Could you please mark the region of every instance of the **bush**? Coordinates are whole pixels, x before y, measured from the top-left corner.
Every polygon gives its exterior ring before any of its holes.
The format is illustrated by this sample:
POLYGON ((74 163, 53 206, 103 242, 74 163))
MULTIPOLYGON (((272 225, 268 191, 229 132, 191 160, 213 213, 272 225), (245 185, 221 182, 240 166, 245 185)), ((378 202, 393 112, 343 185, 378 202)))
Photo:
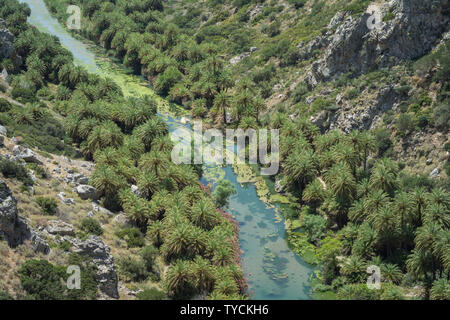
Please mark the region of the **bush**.
POLYGON ((344 95, 346 99, 350 99, 348 100, 355 99, 359 94, 359 90, 356 88, 352 88, 348 90, 347 90, 344 95))
POLYGON ((11 109, 11 105, 8 100, 4 99, 5 98, 0 98, 0 112, 6 112, 10 110, 11 109))
POLYGON ((212 195, 215 205, 220 208, 228 206, 228 198, 232 195, 236 193, 236 190, 234 186, 230 181, 226 180, 221 180, 218 185, 215 189, 212 195))
MULTIPOLYGON (((80 267, 81 277, 80 281, 81 283, 80 289, 76 289, 68 290, 66 294, 68 299, 73 300, 90 299, 95 301, 98 289, 96 280, 96 267, 92 263, 92 258, 86 255, 80 255, 75 253, 71 253, 69 257, 69 265, 75 265, 80 267)), ((67 282, 68 277, 71 275, 67 273, 67 268, 64 268, 63 277, 64 282, 67 282)))
POLYGON ((0 291, 0 301, 5 300, 14 300, 12 296, 7 292, 9 291, 0 291))
POLYGON ((444 103, 438 106, 434 109, 433 116, 434 123, 436 128, 441 131, 447 131, 450 125, 450 104, 446 103, 449 101, 445 101, 444 103))
POLYGON ((20 181, 25 185, 27 186, 31 186, 33 185, 33 181, 29 175, 25 167, 15 162, 6 159, 2 159, 1 161, 0 159, 0 171, 6 179, 7 178, 14 178, 20 181))
POLYGON ((36 199, 36 203, 40 206, 44 215, 55 215, 57 212, 58 205, 55 199, 46 197, 37 197, 36 199))
POLYGON ((378 128, 380 129, 375 130, 375 138, 378 149, 378 153, 380 156, 384 154, 392 145, 393 144, 390 138, 390 133, 387 129, 383 128, 378 128))
POLYGON ((408 114, 401 114, 398 119, 397 122, 397 129, 402 133, 408 133, 414 131, 415 126, 414 119, 408 114))
POLYGON ((293 103, 295 104, 301 101, 305 95, 306 94, 309 92, 307 85, 305 83, 301 82, 296 86, 291 95, 293 103))
POLYGON ((324 236, 324 232, 326 228, 326 221, 322 216, 318 215, 308 215, 310 214, 303 216, 303 226, 308 236, 308 240, 311 242, 314 242, 320 239, 324 236))
POLYGON ((90 234, 100 236, 103 234, 103 230, 100 224, 96 219, 92 218, 83 218, 80 225, 80 229, 88 234, 90 234))
POLYGON ((11 92, 11 94, 13 98, 25 103, 29 102, 33 102, 37 101, 37 98, 36 98, 34 93, 33 90, 25 88, 18 87, 14 87, 11 92))
POLYGON ((146 266, 148 272, 149 270, 149 273, 152 269, 156 258, 159 253, 159 250, 153 246, 146 246, 144 247, 143 247, 140 253, 141 256, 146 266))
POLYGON ((128 248, 137 247, 143 247, 145 244, 145 240, 143 235, 139 229, 137 228, 126 228, 121 230, 116 233, 117 236, 124 239, 127 243, 128 248))
POLYGON ((141 259, 136 259, 132 257, 128 256, 120 259, 118 261, 119 272, 121 273, 126 281, 134 281, 138 282, 146 280, 149 274, 146 268, 145 262, 141 259))
POLYGON ((166 294, 163 292, 155 288, 150 288, 152 289, 146 289, 143 291, 139 292, 136 296, 138 300, 166 300, 167 298, 166 294))
POLYGON ((42 300, 58 300, 63 299, 64 288, 61 281, 61 277, 57 269, 52 264, 45 260, 34 260, 29 260, 23 263, 18 272, 23 289, 28 293, 31 299, 42 300))

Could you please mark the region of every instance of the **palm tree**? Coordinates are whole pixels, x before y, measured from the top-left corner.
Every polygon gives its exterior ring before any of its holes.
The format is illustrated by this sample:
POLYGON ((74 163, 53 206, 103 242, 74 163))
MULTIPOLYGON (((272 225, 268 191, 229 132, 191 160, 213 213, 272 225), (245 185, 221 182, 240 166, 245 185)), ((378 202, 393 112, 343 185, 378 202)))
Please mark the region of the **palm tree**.
POLYGON ((432 287, 430 291, 430 299, 433 300, 450 300, 450 285, 447 279, 443 278, 434 281, 432 287))
POLYGON ((210 198, 204 197, 194 204, 191 211, 190 220, 197 226, 207 230, 210 230, 221 221, 221 217, 214 206, 210 198))
POLYGON ((449 229, 445 229, 438 232, 435 241, 433 245, 433 253, 437 258, 438 256, 441 264, 442 264, 443 270, 444 271, 448 274, 450 274, 450 231, 449 229))
POLYGON ((164 281, 166 287, 169 294, 175 298, 189 298, 188 295, 192 294, 192 283, 193 277, 191 265, 188 261, 178 260, 174 265, 170 266, 166 274, 164 281))
POLYGON ((213 293, 217 294, 221 294, 227 296, 239 295, 239 290, 238 286, 234 280, 230 277, 218 277, 218 278, 215 284, 213 293))
POLYGON ((168 128, 166 124, 163 120, 158 117, 154 116, 143 124, 135 128, 133 134, 140 138, 144 145, 147 151, 149 151, 151 147, 152 142, 156 137, 166 135, 168 132, 168 128))
POLYGON ((321 202, 323 202, 325 198, 325 191, 321 181, 317 178, 307 185, 302 195, 302 200, 313 204, 316 206, 321 202))
POLYGON ((423 222, 422 220, 423 210, 425 206, 426 202, 426 192, 424 188, 422 187, 417 187, 410 193, 410 197, 412 205, 416 213, 416 226, 421 226, 423 222))
POLYGON ((389 257, 392 255, 392 246, 395 242, 397 235, 397 220, 395 215, 392 210, 391 206, 385 205, 377 211, 371 218, 373 225, 374 229, 378 231, 378 235, 381 243, 386 246, 386 256, 389 257))
POLYGON ((395 163, 388 159, 384 158, 384 159, 377 161, 377 162, 372 170, 372 173, 370 177, 370 182, 371 188, 383 190, 385 192, 390 195, 394 195, 393 194, 398 185, 397 175, 398 171, 398 167, 395 163))
POLYGON ((157 220, 150 223, 147 228, 146 236, 149 241, 153 244, 158 247, 160 247, 162 243, 163 233, 163 225, 161 221, 157 220))
POLYGON ((159 136, 154 139, 151 144, 151 150, 153 151, 160 152, 166 154, 170 154, 173 148, 173 143, 171 139, 168 135, 163 135, 165 136, 159 136))
POLYGON ((122 202, 122 206, 128 218, 137 225, 140 229, 145 231, 147 228, 147 223, 151 213, 150 210, 150 203, 146 200, 142 198, 138 197, 133 193, 132 193, 130 189, 124 189, 118 194, 122 202))
POLYGON ((382 264, 381 267, 381 272, 383 281, 392 282, 390 283, 398 284, 401 280, 403 275, 399 267, 395 264, 382 264))
POLYGON ((126 186, 126 182, 124 180, 121 176, 116 174, 112 168, 103 164, 99 164, 96 168, 94 172, 91 177, 90 182, 95 189, 103 195, 108 196, 116 196, 118 192, 121 188, 126 186))
POLYGON ((426 195, 426 199, 429 204, 436 204, 441 205, 447 209, 450 205, 450 196, 449 192, 445 191, 443 188, 439 187, 440 188, 434 188, 430 193, 426 195))
POLYGON ((371 191, 370 184, 369 180, 365 178, 358 183, 357 188, 357 197, 359 198, 367 196, 370 192, 371 191))
POLYGON ((424 223, 434 222, 441 226, 445 228, 450 228, 450 216, 448 208, 445 208, 444 206, 437 203, 433 203, 433 204, 428 205, 425 211, 424 219, 424 223))
POLYGON ((353 147, 343 144, 337 144, 332 148, 333 152, 333 158, 337 162, 339 162, 346 163, 349 167, 353 173, 354 177, 356 174, 356 169, 358 166, 360 160, 359 155, 355 150, 353 147))
POLYGON ((394 212, 400 216, 400 223, 402 230, 404 229, 405 225, 409 220, 411 213, 411 208, 412 210, 410 199, 407 193, 402 191, 403 192, 400 192, 395 195, 394 204, 394 212))
POLYGON ((222 91, 215 96, 213 106, 215 108, 217 116, 216 119, 216 124, 222 123, 226 121, 226 114, 231 105, 231 101, 229 96, 223 91, 222 91))
POLYGON ((97 150, 106 148, 108 146, 117 148, 121 146, 123 142, 123 134, 118 126, 114 122, 110 121, 106 121, 101 124, 93 129, 87 140, 87 146, 90 154, 94 154, 97 150))
POLYGON ((152 151, 141 156, 139 160, 139 169, 142 170, 154 173, 157 178, 163 179, 165 172, 168 168, 170 160, 165 155, 163 156, 159 153, 152 151))
POLYGON ((212 258, 213 263, 217 266, 225 266, 233 262, 233 253, 231 249, 228 245, 219 245, 214 249, 213 256, 213 260, 212 258))
POLYGON ((142 196, 146 198, 147 199, 151 199, 152 196, 155 192, 159 190, 160 186, 160 181, 158 177, 152 172, 143 171, 139 176, 137 182, 138 189, 142 196))
POLYGON ((287 177, 289 178, 288 183, 292 185, 298 184, 302 188, 309 182, 317 175, 316 162, 315 157, 313 152, 309 150, 304 150, 297 147, 286 159, 284 165, 284 170, 287 177))
POLYGON ((375 190, 370 193, 365 199, 366 209, 368 213, 369 219, 372 219, 374 214, 381 208, 389 201, 389 197, 381 190, 375 190))
POLYGON ((180 223, 171 230, 170 229, 163 246, 163 254, 168 262, 169 261, 174 258, 185 257, 189 257, 194 256, 192 248, 193 244, 196 240, 193 235, 194 227, 188 223, 180 223))
POLYGON ((371 134, 371 133, 367 131, 361 132, 354 130, 349 134, 349 138, 354 147, 358 152, 361 156, 363 160, 363 165, 364 171, 366 171, 367 165, 367 158, 370 153, 376 151, 377 149, 375 138, 371 134))
POLYGON ((340 199, 345 203, 349 203, 355 197, 356 193, 356 187, 357 185, 354 177, 351 173, 348 164, 338 163, 328 170, 325 176, 325 180, 327 184, 333 192, 334 195, 340 199))
POLYGON ((196 288, 209 292, 213 288, 215 280, 215 267, 211 265, 209 261, 197 255, 193 262, 193 274, 195 278, 195 284, 196 288))
POLYGON ((423 254, 427 255, 428 264, 427 273, 430 272, 432 280, 436 280, 436 272, 439 266, 439 257, 437 257, 432 253, 437 250, 432 250, 436 247, 437 237, 442 229, 438 224, 434 223, 426 223, 421 227, 416 230, 416 238, 415 236, 416 249, 423 254))
POLYGON ((134 135, 126 135, 124 138, 123 145, 121 150, 125 154, 131 159, 135 162, 135 166, 141 156, 145 151, 145 147, 141 140, 141 139, 134 135))
POLYGON ((355 223, 360 223, 364 222, 367 216, 366 204, 365 203, 364 199, 360 199, 359 201, 355 201, 352 205, 349 210, 348 216, 351 221, 355 223))
POLYGON ((346 278, 349 283, 359 283, 367 278, 366 267, 366 263, 362 258, 353 255, 348 258, 345 261, 342 265, 341 270, 342 275, 346 278))

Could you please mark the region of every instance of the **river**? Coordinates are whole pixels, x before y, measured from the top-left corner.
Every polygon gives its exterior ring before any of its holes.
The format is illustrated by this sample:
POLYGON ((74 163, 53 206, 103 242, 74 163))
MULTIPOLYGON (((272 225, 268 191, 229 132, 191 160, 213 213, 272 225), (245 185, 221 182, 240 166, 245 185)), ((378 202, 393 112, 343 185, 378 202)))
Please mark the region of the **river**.
MULTIPOLYGON (((230 166, 213 168, 202 180, 203 183, 213 184, 219 179, 225 178, 233 183, 236 188, 237 193, 230 198, 228 210, 239 223, 240 228, 239 237, 242 254, 241 258, 243 270, 248 283, 248 292, 253 299, 286 299, 290 300, 311 299, 309 281, 313 269, 288 247, 286 237, 284 222, 276 206, 269 207, 259 199, 254 185, 248 183, 242 184, 237 181, 237 176, 230 166)), ((57 36, 60 40, 63 46, 72 52, 76 64, 83 66, 89 71, 111 77, 119 84, 126 95, 149 94, 157 98, 160 104, 169 105, 167 101, 157 96, 154 92, 142 78, 127 74, 94 52, 91 46, 76 39, 51 16, 42 0, 18 0, 28 4, 31 9, 30 23, 35 26, 41 31, 57 36)), ((176 119, 166 116, 171 132, 177 128, 187 126, 176 119)))

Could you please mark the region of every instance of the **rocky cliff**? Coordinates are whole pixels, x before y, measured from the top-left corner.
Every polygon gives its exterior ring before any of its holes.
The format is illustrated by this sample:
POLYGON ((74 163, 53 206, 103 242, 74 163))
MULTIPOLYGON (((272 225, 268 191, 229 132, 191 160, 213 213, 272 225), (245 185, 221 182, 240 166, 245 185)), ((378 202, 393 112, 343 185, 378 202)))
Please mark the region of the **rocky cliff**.
POLYGON ((320 36, 312 41, 306 47, 300 46, 300 50, 302 58, 309 58, 314 50, 321 49, 324 53, 319 60, 313 63, 306 79, 309 86, 314 87, 320 82, 331 79, 348 72, 357 75, 385 67, 391 67, 406 60, 418 58, 429 52, 438 42, 449 27, 449 2, 444 0, 395 0, 382 6, 372 6, 380 14, 372 14, 366 13, 356 18, 345 12, 338 12, 329 24, 329 30, 325 36, 320 36), (388 21, 385 17, 389 11, 392 18, 388 21))

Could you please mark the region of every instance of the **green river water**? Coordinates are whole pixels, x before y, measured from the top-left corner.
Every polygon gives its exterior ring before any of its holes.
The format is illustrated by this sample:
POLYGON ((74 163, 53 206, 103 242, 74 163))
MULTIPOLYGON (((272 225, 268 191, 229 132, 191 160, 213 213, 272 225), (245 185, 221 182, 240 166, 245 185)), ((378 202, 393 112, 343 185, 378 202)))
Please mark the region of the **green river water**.
MULTIPOLYGON (((288 248, 284 222, 276 206, 269 206, 258 198, 255 186, 249 183, 239 183, 231 166, 208 168, 202 182, 214 185, 217 180, 225 178, 235 185, 237 193, 230 198, 230 204, 228 210, 239 223, 240 228, 239 237, 242 253, 241 257, 243 270, 248 283, 248 292, 253 299, 287 299, 292 300, 311 299, 309 281, 313 268, 307 264, 296 254, 288 248)), ((142 78, 127 73, 100 54, 96 54, 98 48, 76 39, 54 18, 50 14, 42 0, 18 0, 28 4, 31 9, 30 23, 35 26, 41 31, 57 36, 60 40, 63 46, 72 52, 77 65, 83 66, 88 70, 114 79, 121 87, 125 95, 139 95, 148 94, 154 96, 160 106, 160 114, 169 109, 169 103, 154 92, 142 78)), ((190 126, 181 123, 178 119, 168 116, 163 116, 167 121, 172 132, 177 128, 190 126)))

